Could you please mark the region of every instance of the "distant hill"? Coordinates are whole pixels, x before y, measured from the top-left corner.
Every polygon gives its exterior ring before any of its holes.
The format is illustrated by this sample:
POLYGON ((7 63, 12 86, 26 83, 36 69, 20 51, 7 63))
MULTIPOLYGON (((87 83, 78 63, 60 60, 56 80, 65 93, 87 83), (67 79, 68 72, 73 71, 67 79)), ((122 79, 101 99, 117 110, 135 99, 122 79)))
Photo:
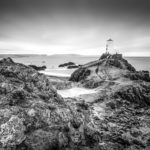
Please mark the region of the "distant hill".
POLYGON ((87 55, 73 54, 55 54, 53 55, 47 55, 51 57, 51 56, 54 57, 67 57, 65 56, 74 57, 99 57, 96 55, 87 55))

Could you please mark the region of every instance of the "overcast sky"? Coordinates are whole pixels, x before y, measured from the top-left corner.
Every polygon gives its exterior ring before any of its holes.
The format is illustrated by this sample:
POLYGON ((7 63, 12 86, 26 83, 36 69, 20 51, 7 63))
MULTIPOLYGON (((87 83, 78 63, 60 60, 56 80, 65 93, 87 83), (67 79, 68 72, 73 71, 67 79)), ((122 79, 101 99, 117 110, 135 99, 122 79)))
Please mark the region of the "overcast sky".
POLYGON ((103 53, 105 50, 106 40, 110 38, 114 39, 114 45, 118 52, 120 52, 127 56, 150 56, 150 8, 149 10, 150 0, 0 0, 0 53, 11 54, 17 53, 24 54, 63 54, 68 53, 92 55, 103 53))

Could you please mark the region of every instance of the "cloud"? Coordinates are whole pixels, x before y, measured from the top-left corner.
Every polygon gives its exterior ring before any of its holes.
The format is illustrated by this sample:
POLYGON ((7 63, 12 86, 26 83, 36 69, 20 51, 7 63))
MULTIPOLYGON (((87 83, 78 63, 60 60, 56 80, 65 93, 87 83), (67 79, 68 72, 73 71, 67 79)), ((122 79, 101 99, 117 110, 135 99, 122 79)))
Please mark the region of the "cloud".
POLYGON ((59 53, 65 53, 94 54, 99 54, 99 48, 101 51, 105 50, 105 45, 108 38, 114 39, 114 43, 115 47, 125 54, 130 54, 132 50, 135 55, 142 50, 144 51, 143 55, 149 54, 149 40, 150 32, 149 28, 150 24, 150 20, 148 19, 150 15, 150 11, 148 7, 149 1, 145 0, 141 1, 142 0, 112 0, 64 0, 62 1, 58 0, 0 0, 0 6, 0 54, 4 48, 6 53, 44 53, 48 54, 59 53))

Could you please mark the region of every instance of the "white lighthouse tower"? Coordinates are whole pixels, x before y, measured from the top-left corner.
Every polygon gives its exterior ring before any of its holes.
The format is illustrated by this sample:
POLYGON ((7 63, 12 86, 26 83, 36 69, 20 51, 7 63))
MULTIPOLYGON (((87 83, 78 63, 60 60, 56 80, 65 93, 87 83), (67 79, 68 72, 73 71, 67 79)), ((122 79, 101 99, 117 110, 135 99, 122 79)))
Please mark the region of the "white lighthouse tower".
POLYGON ((112 39, 108 39, 106 43, 106 53, 113 53, 114 52, 113 41, 112 39))

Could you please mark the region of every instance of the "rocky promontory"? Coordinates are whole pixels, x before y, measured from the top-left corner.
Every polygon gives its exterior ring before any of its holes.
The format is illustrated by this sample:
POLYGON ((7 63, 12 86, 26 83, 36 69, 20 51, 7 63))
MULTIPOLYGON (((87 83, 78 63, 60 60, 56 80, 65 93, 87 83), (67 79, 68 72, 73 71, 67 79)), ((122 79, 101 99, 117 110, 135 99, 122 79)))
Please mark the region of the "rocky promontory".
POLYGON ((101 59, 91 62, 90 62, 82 66, 73 73, 70 78, 70 81, 76 81, 74 82, 82 81, 88 79, 94 78, 98 78, 98 80, 103 80, 116 78, 122 76, 124 72, 126 74, 128 72, 135 73, 136 71, 134 67, 130 64, 129 65, 128 61, 123 58, 122 55, 118 54, 111 55, 109 54, 104 54, 99 58, 101 59))
POLYGON ((117 80, 126 80, 130 81, 134 80, 138 81, 139 80, 144 81, 142 80, 149 82, 150 80, 149 72, 147 71, 136 71, 136 70, 128 61, 123 58, 121 54, 113 54, 113 55, 106 53, 108 54, 104 54, 99 58, 101 59, 91 62, 90 62, 82 66, 73 72, 69 80, 75 82, 80 82, 84 84, 85 86, 90 88, 90 84, 91 84, 91 88, 94 88, 99 86, 102 82, 106 81, 110 81, 117 82, 117 80))

